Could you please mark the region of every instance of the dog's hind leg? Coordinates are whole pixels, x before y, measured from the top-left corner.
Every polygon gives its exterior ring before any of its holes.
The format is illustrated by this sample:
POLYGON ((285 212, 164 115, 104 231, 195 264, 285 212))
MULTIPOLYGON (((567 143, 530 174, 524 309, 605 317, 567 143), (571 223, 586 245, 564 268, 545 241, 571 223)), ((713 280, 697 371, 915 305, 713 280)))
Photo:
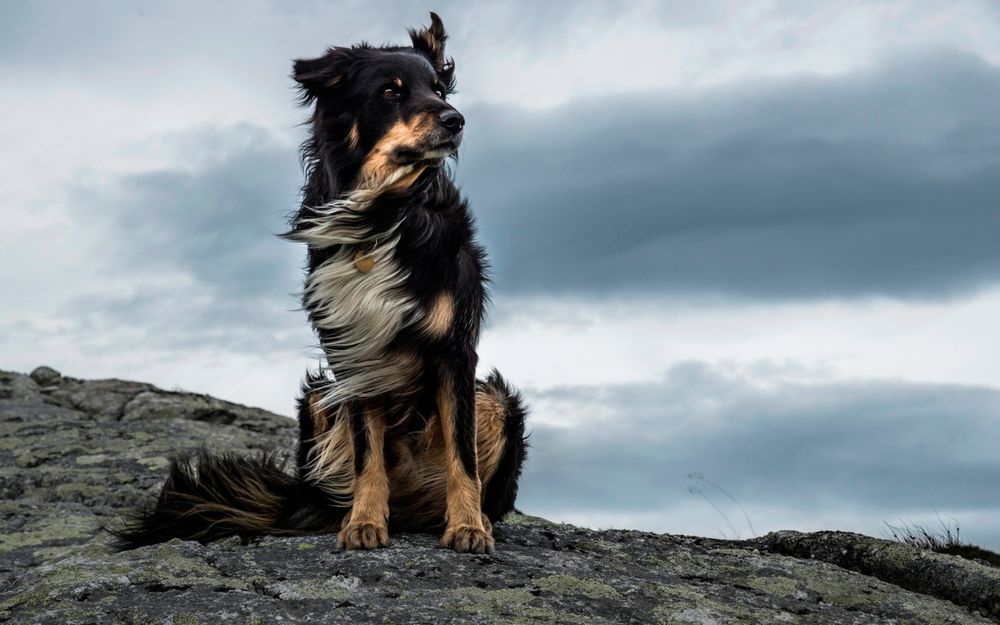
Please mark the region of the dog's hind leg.
MULTIPOLYGON (((489 533, 491 525, 513 509, 521 467, 526 455, 524 428, 525 409, 519 394, 514 390, 494 371, 487 378, 477 381, 475 399, 477 469, 481 485, 483 528, 489 533)), ((391 502, 390 524, 394 531, 431 531, 443 528, 446 516, 448 467, 440 421, 434 414, 427 426, 413 442, 398 441, 395 455, 397 460, 390 472, 391 502)))

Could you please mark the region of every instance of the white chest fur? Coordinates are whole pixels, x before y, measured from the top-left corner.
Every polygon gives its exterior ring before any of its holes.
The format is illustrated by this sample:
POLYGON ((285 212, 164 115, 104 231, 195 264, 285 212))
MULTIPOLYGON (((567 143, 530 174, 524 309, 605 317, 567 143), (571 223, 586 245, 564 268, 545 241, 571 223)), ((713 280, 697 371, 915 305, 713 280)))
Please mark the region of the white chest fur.
POLYGON ((331 405, 348 400, 402 392, 412 386, 419 376, 419 355, 388 349, 403 328, 420 324, 428 332, 441 326, 441 311, 434 307, 427 311, 422 310, 405 286, 409 273, 394 260, 394 251, 399 239, 398 224, 386 232, 372 232, 365 224, 364 211, 377 195, 377 191, 363 190, 321 207, 314 218, 291 237, 317 249, 340 246, 335 254, 311 272, 306 281, 303 302, 323 340, 321 346, 336 378, 324 395, 323 403, 331 405), (364 265, 358 266, 358 250, 364 248, 364 265))

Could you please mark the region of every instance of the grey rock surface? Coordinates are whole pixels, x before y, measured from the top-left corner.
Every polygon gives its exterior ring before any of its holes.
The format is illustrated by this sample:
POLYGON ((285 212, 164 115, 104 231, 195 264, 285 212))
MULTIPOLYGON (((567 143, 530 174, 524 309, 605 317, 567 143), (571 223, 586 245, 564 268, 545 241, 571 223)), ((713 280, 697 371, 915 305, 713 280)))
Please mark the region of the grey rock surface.
POLYGON ((147 384, 117 380, 80 381, 41 367, 29 376, 0 371, 0 621, 45 624, 122 623, 192 625, 196 623, 652 623, 962 624, 1000 622, 1000 574, 996 568, 855 534, 783 532, 741 542, 617 530, 594 531, 515 514, 496 526, 497 552, 489 556, 465 555, 439 549, 435 535, 396 535, 389 548, 373 552, 338 552, 334 535, 264 539, 245 544, 236 537, 208 545, 179 541, 123 552, 114 551, 102 526, 114 526, 126 512, 155 497, 171 455, 205 446, 222 449, 292 449, 296 428, 288 418, 200 395, 164 391, 147 384))

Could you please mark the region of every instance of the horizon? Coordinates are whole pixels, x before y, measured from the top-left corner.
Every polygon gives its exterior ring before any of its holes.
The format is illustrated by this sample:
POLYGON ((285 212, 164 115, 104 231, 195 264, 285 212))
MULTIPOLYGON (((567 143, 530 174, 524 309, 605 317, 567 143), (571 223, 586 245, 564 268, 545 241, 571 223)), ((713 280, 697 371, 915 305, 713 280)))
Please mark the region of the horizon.
POLYGON ((406 29, 428 23, 431 8, 443 17, 460 89, 452 100, 468 120, 465 143, 452 171, 472 207, 493 268, 493 301, 479 351, 482 373, 496 366, 528 399, 531 446, 517 507, 527 513, 581 525, 741 538, 756 532, 837 529, 885 536, 884 524, 958 522, 963 539, 1000 552, 1000 241, 1000 5, 987 1, 869 0, 842 6, 777 1, 637 4, 617 8, 583 0, 565 5, 388 2, 287 6, 258 0, 247 3, 0 4, 0 128, 4 222, 0 243, 11 260, 0 268, 8 296, 0 308, 0 368, 26 373, 43 364, 77 378, 119 377, 210 395, 291 416, 302 373, 316 363, 315 341, 297 300, 306 250, 276 237, 298 205, 302 174, 297 154, 307 111, 297 106, 290 62, 337 45, 407 41, 406 29))

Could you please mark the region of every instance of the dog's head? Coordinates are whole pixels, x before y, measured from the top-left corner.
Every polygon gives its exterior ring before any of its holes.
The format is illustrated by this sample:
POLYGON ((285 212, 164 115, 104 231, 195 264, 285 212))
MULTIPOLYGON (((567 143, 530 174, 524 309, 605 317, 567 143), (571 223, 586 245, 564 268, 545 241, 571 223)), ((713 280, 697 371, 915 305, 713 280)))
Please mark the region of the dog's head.
POLYGON ((315 104, 312 141, 308 147, 314 159, 335 159, 342 169, 352 171, 353 185, 373 187, 404 172, 412 179, 427 167, 440 165, 443 160, 457 153, 463 134, 464 116, 447 101, 447 96, 454 91, 454 62, 444 54, 446 34, 440 18, 431 12, 431 26, 410 31, 412 46, 372 47, 366 44, 331 48, 320 58, 295 61, 293 77, 299 84, 304 104, 315 104))

